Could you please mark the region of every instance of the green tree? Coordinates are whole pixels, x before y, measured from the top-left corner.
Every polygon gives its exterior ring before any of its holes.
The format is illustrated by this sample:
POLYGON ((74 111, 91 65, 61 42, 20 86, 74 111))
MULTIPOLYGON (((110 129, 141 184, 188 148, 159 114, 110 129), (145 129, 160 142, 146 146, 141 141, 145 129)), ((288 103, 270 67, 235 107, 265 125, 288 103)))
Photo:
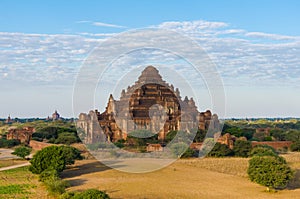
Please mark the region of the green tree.
POLYGON ((237 140, 234 144, 234 148, 233 148, 235 156, 244 157, 248 157, 250 154, 252 147, 250 142, 249 141, 237 140))
POLYGON ((300 149, 300 141, 296 141, 298 142, 294 142, 293 145, 292 143, 290 147, 291 151, 298 151, 299 153, 300 149))
POLYGON ((278 154, 274 148, 270 146, 266 145, 257 145, 253 147, 250 153, 250 156, 278 156, 278 154))
POLYGON ((155 134, 148 130, 137 130, 133 131, 128 134, 128 138, 135 141, 134 142, 138 145, 136 146, 146 146, 148 142, 149 143, 158 143, 158 134, 155 134))
POLYGON ((193 142, 203 142, 205 138, 206 134, 206 131, 205 130, 201 130, 199 129, 196 134, 194 139, 193 142))
POLYGON ((16 155, 24 159, 26 159, 24 158, 30 154, 32 149, 28 147, 24 146, 19 146, 21 147, 17 147, 14 151, 14 152, 11 153, 14 155, 16 155))
POLYGON ((86 190, 80 193, 75 195, 72 199, 97 199, 95 198, 100 199, 110 199, 109 195, 102 191, 95 189, 90 189, 86 190))
POLYGON ((221 134, 225 134, 228 133, 237 137, 241 137, 242 135, 242 129, 238 127, 234 126, 227 125, 225 128, 223 126, 223 133, 221 134))
POLYGON ((284 131, 281 129, 275 128, 277 129, 271 129, 270 131, 270 135, 276 139, 278 141, 285 141, 286 139, 286 135, 285 131, 284 131))
POLYGON ((59 146, 61 147, 63 152, 63 156, 65 157, 66 165, 71 165, 75 163, 75 160, 79 160, 83 159, 79 150, 73 147, 69 146, 59 146))
POLYGON ((248 140, 252 139, 255 132, 255 129, 251 128, 245 128, 241 129, 241 136, 248 138, 246 139, 248 140))
POLYGON ((269 188, 284 188, 293 177, 293 173, 291 169, 285 162, 283 158, 280 158, 272 156, 257 156, 250 159, 249 163, 249 167, 247 172, 251 181, 252 181, 267 187, 269 191, 269 188))
POLYGON ((173 143, 170 147, 171 150, 173 155, 176 157, 181 157, 184 153, 189 147, 186 143, 182 142, 178 143, 173 143))
POLYGON ((219 157, 232 156, 234 153, 228 146, 224 144, 216 143, 213 148, 208 154, 208 156, 217 157, 219 157))
POLYGON ((61 195, 60 199, 110 199, 109 195, 102 191, 95 189, 89 189, 82 192, 67 192, 62 195, 61 195))
POLYGON ((53 142, 56 144, 64 144, 68 145, 78 142, 78 139, 74 133, 66 132, 62 133, 61 132, 58 136, 58 138, 53 142))
POLYGON ((39 174, 45 170, 49 169, 53 169, 59 172, 63 171, 65 168, 67 164, 72 164, 74 163, 74 159, 79 155, 77 154, 73 154, 74 150, 72 148, 68 148, 71 146, 49 146, 37 152, 30 161, 31 165, 28 169, 33 173, 39 174))
POLYGON ((300 141, 300 131, 296 130, 291 130, 287 132, 286 136, 286 140, 295 142, 300 141))

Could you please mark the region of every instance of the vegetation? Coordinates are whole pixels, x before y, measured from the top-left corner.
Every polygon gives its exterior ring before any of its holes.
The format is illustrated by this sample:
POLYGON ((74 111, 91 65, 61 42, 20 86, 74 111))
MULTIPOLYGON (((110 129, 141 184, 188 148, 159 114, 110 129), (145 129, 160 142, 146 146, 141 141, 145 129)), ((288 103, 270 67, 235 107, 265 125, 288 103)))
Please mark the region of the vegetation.
POLYGON ((288 165, 285 159, 281 157, 276 153, 274 148, 266 145, 258 145, 252 149, 251 154, 252 157, 249 162, 248 173, 250 180, 257 183, 267 187, 268 192, 270 188, 274 189, 285 188, 289 182, 293 177, 293 171, 288 165))
POLYGON ((0 194, 6 194, 10 195, 15 194, 21 194, 28 193, 27 189, 33 185, 27 184, 11 184, 9 185, 1 185, 0 188, 0 194))
POLYGON ((109 195, 102 191, 95 189, 89 189, 82 192, 68 192, 62 195, 61 195, 60 199, 110 199, 109 195))
POLYGON ((251 181, 252 181, 267 187, 268 189, 271 188, 277 189, 280 188, 285 188, 290 180, 293 178, 293 173, 291 169, 286 163, 284 159, 285 158, 273 156, 254 156, 249 162, 248 174, 251 181))
POLYGON ((237 140, 234 144, 234 149, 233 147, 234 153, 234 155, 240 157, 248 157, 250 154, 252 147, 251 143, 249 141, 237 140))
POLYGON ((213 157, 220 157, 233 156, 234 154, 234 153, 228 146, 224 144, 216 143, 213 148, 208 154, 208 156, 213 157))
POLYGON ((21 147, 17 147, 12 154, 15 155, 16 155, 24 159, 25 159, 26 156, 30 155, 32 149, 28 147, 24 146, 19 146, 21 147))
POLYGON ((135 146, 145 146, 149 143, 159 143, 158 138, 158 134, 155 134, 150 131, 146 130, 136 130, 129 133, 127 138, 129 143, 131 143, 128 145, 135 146))
POLYGON ((0 148, 11 148, 20 144, 20 141, 15 139, 8 140, 5 138, 0 138, 0 148))
POLYGON ((67 146, 49 146, 37 152, 30 161, 31 165, 29 169, 30 169, 30 171, 36 174, 39 174, 46 170, 50 168, 55 170, 59 172, 63 171, 68 164, 73 164, 75 159, 77 159, 81 158, 77 149, 73 149, 73 147, 67 146))
POLYGON ((300 152, 300 141, 296 141, 298 142, 294 142, 290 147, 290 150, 294 152, 295 151, 296 151, 300 152))
POLYGON ((252 150, 251 149, 250 156, 273 156, 277 157, 278 155, 278 154, 275 150, 275 149, 267 145, 259 145, 255 146, 252 150))
POLYGON ((54 174, 55 175, 50 175, 45 179, 44 183, 46 186, 48 192, 52 195, 60 195, 64 193, 66 188, 69 186, 70 186, 68 182, 59 178, 59 177, 54 174))
POLYGON ((186 152, 189 147, 186 143, 180 142, 182 143, 175 143, 170 146, 170 148, 172 152, 172 154, 176 157, 180 157, 186 152))

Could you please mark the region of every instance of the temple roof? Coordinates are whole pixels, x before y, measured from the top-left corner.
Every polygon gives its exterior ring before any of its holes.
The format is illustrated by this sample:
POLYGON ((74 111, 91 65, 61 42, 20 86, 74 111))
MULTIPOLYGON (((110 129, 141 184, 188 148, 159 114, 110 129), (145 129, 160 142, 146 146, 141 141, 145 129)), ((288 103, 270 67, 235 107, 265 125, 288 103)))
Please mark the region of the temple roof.
POLYGON ((163 82, 161 75, 160 75, 158 70, 155 67, 151 66, 147 66, 142 72, 139 78, 138 79, 137 83, 145 84, 146 83, 157 83, 164 84, 165 82, 164 80, 163 82))

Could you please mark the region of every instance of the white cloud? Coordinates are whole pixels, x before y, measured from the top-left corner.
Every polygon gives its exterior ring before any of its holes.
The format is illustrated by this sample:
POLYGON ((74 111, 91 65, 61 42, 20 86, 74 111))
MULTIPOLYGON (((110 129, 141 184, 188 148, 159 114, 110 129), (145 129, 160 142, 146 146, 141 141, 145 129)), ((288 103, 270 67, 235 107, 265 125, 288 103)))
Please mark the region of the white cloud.
POLYGON ((97 26, 105 27, 120 28, 125 28, 127 27, 123 26, 112 24, 100 22, 93 22, 92 25, 97 26))
POLYGON ((101 22, 93 21, 85 20, 81 20, 83 21, 78 21, 75 23, 84 23, 89 24, 95 26, 103 27, 118 28, 126 28, 128 27, 124 26, 113 24, 101 22))
MULTIPOLYGON (((174 30, 191 37, 203 48, 217 65, 220 73, 224 79, 224 83, 228 85, 238 84, 240 85, 252 83, 270 85, 280 82, 283 84, 299 83, 300 75, 300 44, 299 37, 280 35, 258 32, 248 32, 245 30, 232 28, 229 23, 219 22, 211 22, 200 20, 198 21, 170 22, 166 22, 156 25, 156 27, 174 30), (264 40, 270 40, 273 42, 268 42, 264 40), (256 38, 260 40, 252 40, 256 38)), ((78 33, 77 35, 55 34, 51 35, 45 34, 36 34, 14 33, 0 32, 0 54, 1 66, 5 66, 5 71, 0 72, 10 74, 6 77, 18 81, 27 81, 35 83, 48 82, 59 83, 68 79, 72 82, 83 61, 93 49, 102 41, 118 33, 78 33)), ((165 54, 156 54, 146 55, 142 53, 139 59, 144 57, 154 62, 156 59, 174 61, 165 54)), ((132 46, 135 44, 124 41, 124 45, 132 46)), ((77 23, 97 23, 90 21, 81 21, 77 23)), ((137 61, 132 59, 127 64, 133 64, 137 61)))
POLYGON ((274 34, 259 32, 249 32, 245 34, 245 36, 250 37, 262 39, 266 39, 279 40, 295 40, 300 39, 300 37, 290 36, 274 34))

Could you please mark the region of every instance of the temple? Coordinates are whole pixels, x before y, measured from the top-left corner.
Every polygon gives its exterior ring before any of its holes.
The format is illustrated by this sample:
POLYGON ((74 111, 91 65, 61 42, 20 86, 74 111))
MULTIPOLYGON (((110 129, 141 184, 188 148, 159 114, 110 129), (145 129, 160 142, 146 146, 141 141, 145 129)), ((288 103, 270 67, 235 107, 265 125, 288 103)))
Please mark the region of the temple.
POLYGON ((148 130, 158 134, 159 140, 164 140, 167 133, 173 130, 179 130, 188 131, 192 129, 197 129, 206 130, 210 124, 215 129, 219 129, 219 120, 216 114, 212 115, 211 111, 201 112, 198 111, 193 98, 186 97, 182 99, 178 88, 174 89, 174 86, 169 84, 164 81, 156 68, 152 66, 147 66, 142 72, 140 76, 133 86, 128 86, 127 90, 122 90, 120 99, 116 100, 110 94, 105 111, 101 113, 97 110, 88 112, 90 114, 81 113, 77 122, 77 126, 86 132, 85 143, 93 143, 105 140, 110 142, 114 142, 122 139, 126 140, 128 133, 137 130, 148 130))

